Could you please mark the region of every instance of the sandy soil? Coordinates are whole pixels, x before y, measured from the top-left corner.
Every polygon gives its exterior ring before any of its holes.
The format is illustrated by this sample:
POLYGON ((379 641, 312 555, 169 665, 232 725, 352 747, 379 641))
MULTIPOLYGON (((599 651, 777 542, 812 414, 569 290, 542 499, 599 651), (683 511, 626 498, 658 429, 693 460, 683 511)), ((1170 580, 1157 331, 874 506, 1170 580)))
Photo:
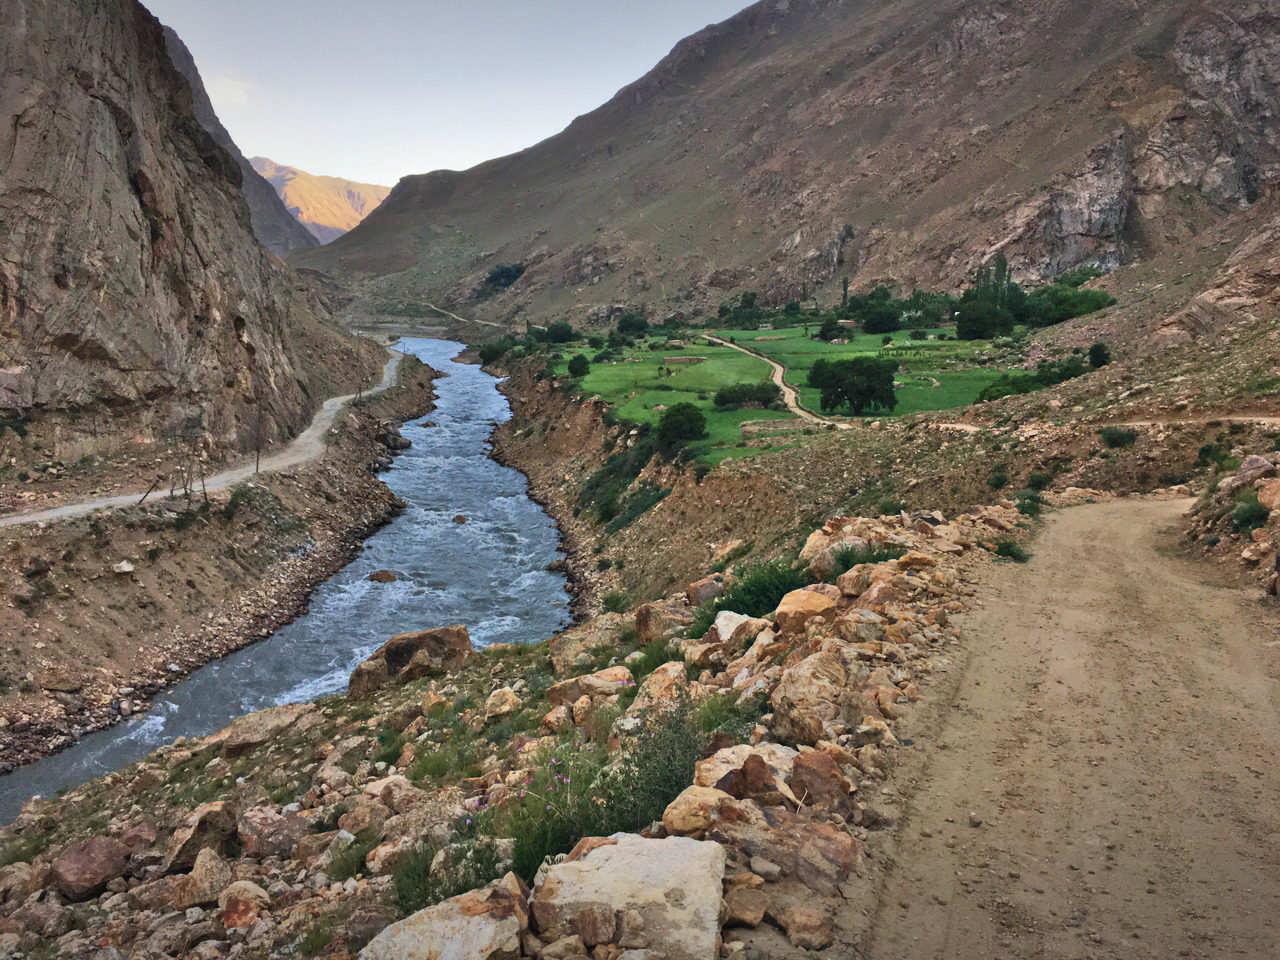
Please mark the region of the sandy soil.
POLYGON ((963 618, 969 651, 967 665, 953 680, 952 698, 916 730, 916 746, 894 780, 906 800, 878 908, 849 925, 867 924, 856 955, 875 960, 1002 958, 1133 960, 1280 956, 1280 623, 1255 592, 1214 581, 1214 570, 1176 555, 1176 521, 1188 502, 1122 501, 1068 509, 1048 520, 1028 566, 993 565, 976 588, 985 603, 963 618))

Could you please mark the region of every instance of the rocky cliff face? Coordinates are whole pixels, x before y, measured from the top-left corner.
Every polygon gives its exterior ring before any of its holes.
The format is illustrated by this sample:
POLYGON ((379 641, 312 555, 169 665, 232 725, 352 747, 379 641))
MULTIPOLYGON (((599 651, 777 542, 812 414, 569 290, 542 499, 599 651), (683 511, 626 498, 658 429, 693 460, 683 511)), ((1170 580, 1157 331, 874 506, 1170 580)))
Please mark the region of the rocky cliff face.
POLYGON ((182 435, 215 450, 244 449, 291 434, 307 421, 317 401, 379 362, 337 329, 298 279, 254 241, 237 163, 198 122, 190 87, 170 61, 162 28, 135 0, 71 0, 53 6, 29 0, 8 3, 0 53, 5 70, 0 88, 0 219, 6 227, 0 240, 0 412, 31 449, 48 453, 72 435, 103 435, 147 443, 182 435))
POLYGON ((292 250, 316 245, 317 241, 286 209, 272 186, 258 173, 244 156, 216 115, 193 57, 184 43, 171 28, 165 27, 164 34, 167 48, 174 65, 190 85, 196 118, 215 141, 232 156, 241 172, 243 193, 248 206, 254 234, 265 247, 282 256, 292 250))
POLYGON ((683 42, 653 72, 545 143, 463 173, 444 172, 406 178, 362 226, 326 249, 298 254, 300 262, 364 281, 371 301, 411 298, 466 303, 496 263, 524 262, 528 273, 504 295, 466 306, 489 318, 579 310, 609 303, 647 302, 669 312, 718 302, 727 291, 752 287, 781 302, 851 275, 856 286, 889 279, 903 286, 956 284, 984 260, 1002 250, 1024 279, 1043 279, 1084 262, 1108 268, 1157 254, 1256 200, 1280 161, 1274 114, 1280 82, 1280 25, 1275 4, 1236 0, 1184 0, 1141 6, 1127 0, 938 2, 931 0, 767 0, 683 42))
POLYGON ((314 175, 293 167, 285 166, 263 157, 254 157, 249 161, 255 174, 275 191, 291 216, 319 243, 328 243, 354 228, 382 203, 391 190, 387 187, 361 183, 341 178, 314 175))

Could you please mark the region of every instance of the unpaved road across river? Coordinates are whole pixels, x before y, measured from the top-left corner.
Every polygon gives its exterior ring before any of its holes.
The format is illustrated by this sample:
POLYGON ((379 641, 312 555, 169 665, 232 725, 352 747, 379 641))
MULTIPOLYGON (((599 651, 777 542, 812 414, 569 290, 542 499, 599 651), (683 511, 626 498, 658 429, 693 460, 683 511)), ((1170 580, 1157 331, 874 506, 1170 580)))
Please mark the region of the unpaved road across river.
POLYGON ((1086 960, 1280 958, 1280 610, 1260 600, 1261 592, 1220 583, 1213 567, 1177 555, 1175 523, 1190 502, 1121 501, 1066 509, 1048 519, 1028 566, 996 565, 983 572, 977 595, 985 604, 962 616, 968 659, 946 698, 916 730, 917 744, 895 777, 906 799, 886 885, 871 916, 841 918, 859 933, 855 954, 867 960, 1086 960))

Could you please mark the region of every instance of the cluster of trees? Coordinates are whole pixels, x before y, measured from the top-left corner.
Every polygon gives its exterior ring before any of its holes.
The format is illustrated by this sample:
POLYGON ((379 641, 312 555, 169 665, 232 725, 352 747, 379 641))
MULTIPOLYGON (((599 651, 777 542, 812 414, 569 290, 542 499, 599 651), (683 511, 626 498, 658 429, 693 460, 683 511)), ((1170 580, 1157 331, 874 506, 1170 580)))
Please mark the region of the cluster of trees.
POLYGON ((1034 373, 1020 374, 1006 374, 986 387, 978 397, 979 402, 987 402, 1007 396, 1025 394, 1059 384, 1083 375, 1091 369, 1096 369, 1111 363, 1111 349, 1104 343, 1099 342, 1094 344, 1087 352, 1078 349, 1063 359, 1042 361, 1034 373))
POLYGON ((1080 268, 1065 274, 1052 284, 1037 288, 1028 293, 1013 280, 1008 261, 1001 255, 977 272, 973 286, 962 295, 956 311, 957 338, 970 340, 989 339, 1010 333, 1016 324, 1045 327, 1094 312, 1116 303, 1116 299, 1104 291, 1082 288, 1082 284, 1102 274, 1092 268, 1080 268))
POLYGON ((716 407, 724 409, 740 409, 753 406, 768 407, 778 401, 781 396, 781 389, 773 382, 740 384, 720 389, 714 396, 714 403, 716 407))
POLYGON ((821 390, 821 407, 825 412, 846 408, 855 416, 874 411, 892 411, 898 404, 893 382, 900 365, 896 361, 871 357, 859 357, 839 360, 818 360, 809 371, 808 384, 821 390))

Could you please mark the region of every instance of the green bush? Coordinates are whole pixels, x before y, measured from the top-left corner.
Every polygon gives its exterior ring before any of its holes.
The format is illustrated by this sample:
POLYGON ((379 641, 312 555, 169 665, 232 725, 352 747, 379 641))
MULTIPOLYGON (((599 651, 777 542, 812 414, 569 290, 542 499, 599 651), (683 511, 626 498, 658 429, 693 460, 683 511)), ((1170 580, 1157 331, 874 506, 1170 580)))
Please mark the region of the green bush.
POLYGON ((1109 346, 1102 342, 1097 342, 1091 346, 1088 353, 1088 357, 1090 365, 1095 368, 1100 368, 1109 364, 1113 358, 1109 346))
POLYGON ((378 745, 370 756, 373 763, 384 762, 388 764, 394 764, 402 751, 405 743, 404 735, 389 728, 383 728, 379 734, 377 740, 378 745))
POLYGON ((1257 492, 1253 490, 1244 491, 1239 497, 1231 515, 1232 528, 1239 533, 1247 533, 1266 524, 1269 518, 1270 512, 1266 507, 1259 502, 1257 492))
POLYGON ((613 591, 606 595, 602 601, 603 607, 606 612, 613 613, 624 613, 628 608, 631 600, 625 591, 613 591))
POLYGON ((353 843, 332 857, 325 871, 331 879, 341 882, 360 874, 365 865, 365 858, 379 842, 375 833, 360 834, 353 843))
POLYGON ((510 287, 522 277, 526 271, 525 265, 520 263, 495 266, 487 275, 482 284, 481 291, 482 295, 491 295, 510 287))
POLYGON ((1099 429, 1099 435, 1105 446, 1112 449, 1127 448, 1136 442, 1138 435, 1137 431, 1130 429, 1110 426, 1099 429))
POLYGON ((606 523, 605 532, 611 534, 616 533, 628 526, 670 494, 671 488, 660 489, 653 484, 647 482, 640 485, 617 504, 616 514, 606 523))
POLYGON ((749 405, 757 405, 765 407, 778 401, 781 396, 781 390, 773 381, 755 384, 741 384, 723 388, 714 395, 713 403, 720 409, 740 409, 749 405))
POLYGON ((1116 299, 1104 291, 1074 287, 1062 284, 1054 284, 1034 290, 1029 296, 1029 321, 1033 326, 1044 327, 1101 310, 1116 303, 1116 299))
POLYGON ((1007 466, 1003 464, 997 464, 991 471, 987 479, 987 485, 994 490, 1000 490, 1009 485, 1010 479, 1007 466))
POLYGON ((709 630, 719 612, 727 610, 751 617, 762 617, 772 613, 785 595, 808 584, 809 578, 803 569, 789 561, 773 561, 752 566, 745 569, 727 591, 715 600, 699 608, 688 632, 689 637, 701 637, 709 630))
POLYGON ((699 408, 690 403, 678 403, 663 412, 658 425, 656 435, 657 449, 668 456, 672 456, 689 443, 704 438, 707 432, 705 415, 699 408))
POLYGON ((585 376, 589 373, 590 367, 590 361, 584 354, 577 354, 568 361, 567 368, 569 375, 576 378, 580 378, 585 376))
POLYGON ((494 845, 488 838, 482 837, 458 844, 451 852, 453 862, 442 870, 432 873, 431 866, 441 847, 432 842, 425 841, 417 846, 394 871, 392 893, 394 903, 401 916, 408 916, 430 906, 487 884, 499 876, 499 861, 494 845))
POLYGON ((899 500, 887 499, 880 502, 877 508, 881 516, 897 515, 906 510, 907 506, 905 502, 899 500))
POLYGON ((1022 515, 1037 519, 1042 515, 1046 502, 1036 491, 1028 489, 1017 492, 1015 496, 1017 503, 1017 508, 1022 515))
POLYGON ((1008 539, 1003 539, 997 542, 994 553, 998 556, 1019 563, 1027 563, 1031 557, 1024 548, 1014 540, 1008 539))
POLYGON ((1047 489, 1052 482, 1052 475, 1048 473, 1040 471, 1035 471, 1030 474, 1027 481, 1028 489, 1037 492, 1041 492, 1047 489))
POLYGON ((638 683, 659 667, 670 662, 681 660, 682 656, 678 648, 667 641, 659 640, 647 645, 641 649, 641 656, 628 664, 634 680, 638 683))

